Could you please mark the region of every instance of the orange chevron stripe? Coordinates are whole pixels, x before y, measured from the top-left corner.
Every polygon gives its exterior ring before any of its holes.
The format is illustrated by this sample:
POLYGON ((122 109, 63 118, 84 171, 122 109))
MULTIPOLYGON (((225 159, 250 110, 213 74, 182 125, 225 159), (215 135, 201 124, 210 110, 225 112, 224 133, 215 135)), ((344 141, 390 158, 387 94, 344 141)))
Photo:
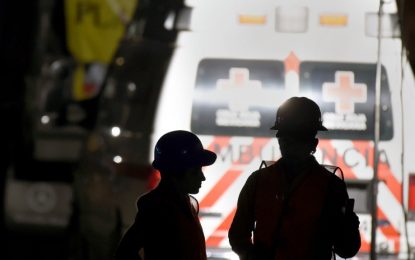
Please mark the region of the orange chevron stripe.
MULTIPOLYGON (((379 227, 387 238, 394 241, 394 251, 395 253, 399 253, 400 249, 400 233, 390 224, 388 225, 379 227)), ((388 220, 387 219, 386 215, 384 213, 381 208, 378 207, 378 218, 379 220, 384 219, 388 220)))
MULTIPOLYGON (((379 175, 379 179, 383 180, 396 199, 400 202, 402 202, 402 186, 401 184, 396 178, 392 172, 389 166, 385 162, 379 161, 378 170, 379 175)), ((370 145, 370 142, 364 141, 366 142, 360 141, 353 141, 353 143, 355 147, 358 151, 362 153, 366 150, 367 150, 368 145, 370 147, 369 152, 368 164, 373 168, 374 162, 373 146, 370 145)))
POLYGON ((363 235, 361 233, 361 246, 359 252, 363 252, 366 253, 370 252, 371 247, 370 242, 365 240, 363 235))
MULTIPOLYGON (((385 162, 379 161, 378 170, 380 179, 384 180, 387 186, 397 200, 400 202, 402 201, 402 186, 393 174, 389 166, 385 162)), ((387 238, 388 239, 394 241, 394 247, 395 253, 399 253, 400 247, 400 233, 391 225, 378 227, 387 238)), ((373 167, 374 163, 374 152, 373 147, 370 142, 366 141, 353 141, 355 148, 362 154, 368 150, 368 165, 373 167), (369 147, 369 150, 366 148, 369 147)), ((378 219, 388 219, 380 207, 378 207, 378 219)))
POLYGON ((228 215, 218 228, 215 231, 207 240, 206 243, 208 247, 215 247, 219 246, 222 241, 228 236, 223 234, 227 233, 230 228, 233 219, 236 212, 236 208, 234 208, 228 215), (218 232, 217 233, 217 234, 214 233, 218 232))
POLYGON ((202 200, 200 203, 200 208, 207 208, 213 206, 217 201, 226 191, 232 184, 241 174, 243 172, 240 170, 228 170, 221 178, 216 184, 202 200))
POLYGON ((389 166, 385 163, 379 163, 378 169, 379 171, 379 178, 385 181, 385 182, 387 186, 394 196, 399 202, 402 202, 402 186, 393 174, 389 166))

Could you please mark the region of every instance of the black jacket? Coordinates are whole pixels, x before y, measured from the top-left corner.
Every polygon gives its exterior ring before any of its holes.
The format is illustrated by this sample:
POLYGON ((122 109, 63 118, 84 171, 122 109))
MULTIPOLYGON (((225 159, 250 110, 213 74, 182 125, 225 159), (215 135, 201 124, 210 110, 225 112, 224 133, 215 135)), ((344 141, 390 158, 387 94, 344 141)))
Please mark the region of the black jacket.
POLYGON ((152 191, 140 197, 137 203, 138 211, 134 222, 122 239, 116 252, 116 260, 124 260, 141 259, 138 253, 140 249, 144 249, 144 259, 149 260, 171 259, 184 260, 205 260, 206 256, 205 241, 204 234, 197 216, 197 209, 194 208, 190 200, 196 200, 186 194, 180 194, 175 188, 173 184, 162 180, 158 186, 152 191))

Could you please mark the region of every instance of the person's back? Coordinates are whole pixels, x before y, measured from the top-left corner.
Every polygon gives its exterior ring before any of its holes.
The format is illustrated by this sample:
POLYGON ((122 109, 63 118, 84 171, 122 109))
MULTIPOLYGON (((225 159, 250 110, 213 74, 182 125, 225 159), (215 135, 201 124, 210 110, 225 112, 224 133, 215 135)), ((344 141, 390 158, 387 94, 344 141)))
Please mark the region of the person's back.
POLYGON ((138 253, 142 248, 145 260, 166 259, 201 260, 206 259, 205 238, 198 217, 198 202, 190 194, 198 193, 201 184, 205 179, 201 167, 212 164, 216 159, 216 155, 212 152, 203 149, 201 142, 196 136, 189 132, 183 131, 173 131, 160 138, 155 148, 155 158, 153 165, 156 169, 160 170, 161 180, 156 188, 138 199, 137 204, 138 211, 134 222, 122 239, 116 253, 116 259, 141 259, 138 253))
POLYGON ((229 239, 233 250, 240 255, 241 259, 313 259, 317 260, 330 259, 333 250, 339 255, 345 257, 355 256, 360 247, 360 236, 358 228, 358 217, 352 212, 344 212, 348 196, 344 182, 317 163, 312 154, 315 150, 319 140, 314 137, 318 130, 327 130, 321 123, 319 110, 316 104, 310 100, 302 98, 291 98, 278 111, 276 124, 272 129, 276 130, 282 156, 275 164, 255 172, 250 176, 242 190, 239 197, 237 210, 229 232, 229 239), (293 121, 298 124, 290 125, 293 121))
POLYGON ((143 239, 142 244, 145 249, 145 259, 169 259, 173 257, 175 259, 204 259, 205 249, 203 232, 197 217, 197 209, 191 207, 189 197, 185 196, 176 190, 174 185, 170 183, 166 180, 162 180, 158 186, 152 191, 140 198, 137 203, 137 210, 142 213, 137 215, 136 224, 142 226, 137 226, 137 232, 140 232, 143 239))

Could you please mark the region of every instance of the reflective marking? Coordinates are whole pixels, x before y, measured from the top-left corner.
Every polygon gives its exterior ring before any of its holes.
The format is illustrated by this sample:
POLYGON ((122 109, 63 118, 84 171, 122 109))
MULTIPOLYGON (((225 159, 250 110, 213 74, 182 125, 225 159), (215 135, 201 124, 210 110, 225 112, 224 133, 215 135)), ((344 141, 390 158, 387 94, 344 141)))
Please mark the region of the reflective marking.
POLYGON ((212 207, 215 202, 219 199, 228 188, 241 174, 241 170, 228 170, 223 176, 210 191, 204 199, 200 202, 200 206, 201 208, 205 208, 212 207))
POLYGON ((223 240, 227 237, 228 231, 231 225, 234 216, 236 211, 235 207, 231 212, 224 220, 215 231, 206 241, 207 246, 219 246, 222 241, 223 240))
POLYGON ((383 210, 384 214, 394 227, 397 230, 401 229, 400 228, 401 224, 399 220, 403 220, 403 218, 402 209, 400 204, 393 195, 392 193, 384 183, 380 183, 379 186, 378 202, 378 206, 383 210))
MULTIPOLYGON (((383 225, 379 227, 382 231, 382 233, 386 236, 388 240, 390 240, 394 242, 394 245, 393 252, 398 253, 400 249, 400 233, 391 225, 383 225)), ((378 208, 378 219, 380 220, 384 219, 388 219, 384 213, 381 208, 378 208)))

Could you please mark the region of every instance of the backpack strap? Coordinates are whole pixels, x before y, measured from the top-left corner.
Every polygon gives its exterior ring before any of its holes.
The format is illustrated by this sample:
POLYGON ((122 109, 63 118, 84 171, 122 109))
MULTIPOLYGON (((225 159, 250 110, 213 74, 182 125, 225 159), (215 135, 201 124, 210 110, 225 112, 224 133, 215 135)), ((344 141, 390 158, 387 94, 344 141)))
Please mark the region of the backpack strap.
MULTIPOLYGON (((325 168, 325 169, 332 173, 336 176, 340 178, 345 183, 344 174, 341 168, 335 165, 320 164, 325 168)), ((336 254, 334 248, 332 248, 332 259, 335 260, 336 260, 336 254)))
POLYGON ((321 164, 322 168, 323 167, 330 172, 337 176, 342 180, 344 181, 342 182, 346 181, 344 179, 344 174, 341 168, 337 166, 333 165, 321 164))
POLYGON ((259 169, 262 169, 270 166, 276 163, 276 161, 272 161, 262 160, 261 164, 260 165, 259 169))

